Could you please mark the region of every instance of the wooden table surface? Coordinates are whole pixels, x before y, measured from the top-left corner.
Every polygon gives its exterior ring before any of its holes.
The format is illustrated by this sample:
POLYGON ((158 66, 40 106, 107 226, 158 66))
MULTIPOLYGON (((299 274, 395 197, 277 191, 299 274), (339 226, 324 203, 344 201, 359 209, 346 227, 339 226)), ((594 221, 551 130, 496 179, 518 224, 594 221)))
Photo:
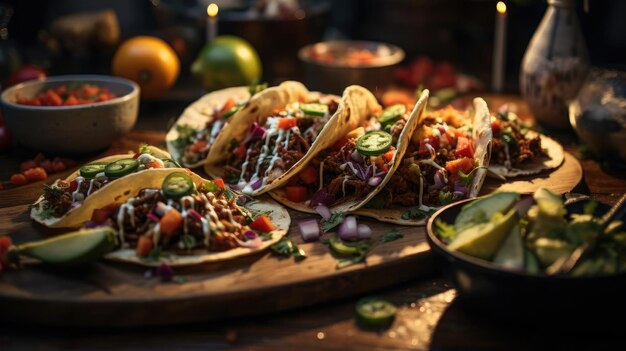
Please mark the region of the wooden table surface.
MULTIPOLYGON (((468 311, 457 297, 456 292, 439 273, 421 277, 407 283, 368 293, 361 296, 378 296, 393 302, 398 308, 396 319, 389 328, 382 330, 370 330, 359 327, 355 322, 354 306, 360 296, 315 306, 252 318, 186 325, 128 329, 74 329, 31 326, 0 325, 0 350, 219 350, 223 349, 244 350, 389 350, 408 349, 465 350, 470 349, 519 350, 554 347, 563 348, 602 349, 622 340, 620 331, 595 327, 594 321, 582 319, 575 324, 581 327, 546 325, 541 321, 524 319, 518 316, 496 319, 480 313, 468 311)), ((592 159, 580 160, 584 173, 583 181, 572 192, 586 194, 598 200, 613 204, 626 189, 626 171, 609 168, 592 159)), ((156 105, 142 105, 139 120, 134 131, 127 136, 157 143, 162 134, 150 131, 163 131, 185 106, 172 103, 166 108, 156 105)), ((19 161, 33 156, 27 150, 14 150, 9 154, 0 155, 0 179, 5 180, 14 172, 19 161)), ((514 103, 520 116, 529 116, 526 106, 517 96, 487 96, 487 103, 493 109, 505 102, 514 103)), ((561 142, 570 153, 577 154, 578 143, 572 132, 548 133, 561 142)), ((573 306, 572 311, 575 318, 585 306, 573 306)), ((0 190, 0 197, 7 195, 0 190)))

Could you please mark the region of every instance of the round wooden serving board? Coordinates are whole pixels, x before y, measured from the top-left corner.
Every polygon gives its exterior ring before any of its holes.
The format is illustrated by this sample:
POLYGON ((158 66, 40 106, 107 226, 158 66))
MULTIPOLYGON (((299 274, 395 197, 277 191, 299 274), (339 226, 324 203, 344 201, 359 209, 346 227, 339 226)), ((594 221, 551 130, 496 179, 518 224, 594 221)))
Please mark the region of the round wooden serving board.
MULTIPOLYGON (((171 324, 222 319, 280 311, 360 294, 428 274, 432 269, 424 227, 403 227, 364 218, 359 220, 372 226, 374 239, 397 227, 404 238, 377 246, 369 255, 366 262, 338 270, 336 260, 325 245, 319 242, 303 243, 297 228, 297 222, 312 216, 290 211, 292 218, 291 230, 288 234, 309 256, 304 260, 296 261, 292 258, 279 258, 266 252, 229 261, 176 269, 176 275, 184 278, 184 282, 162 282, 158 277, 146 277, 147 268, 126 264, 101 261, 79 267, 46 267, 42 265, 31 264, 18 271, 7 271, 0 275, 0 320, 9 323, 32 323, 52 325, 93 326, 129 326, 171 324)), ((39 182, 0 192, 0 233, 10 235, 16 243, 44 238, 64 231, 46 228, 30 220, 27 207, 40 195, 43 182, 39 182)), ((571 155, 566 154, 565 163, 553 173, 533 180, 516 179, 514 190, 531 192, 533 187, 543 184, 558 192, 571 190, 580 179, 580 165, 571 155)), ((111 154, 135 149, 140 140, 155 144, 163 140, 161 135, 138 135, 139 140, 126 140, 115 145, 107 153, 111 154)), ((490 191, 505 187, 489 181, 484 186, 490 191)))

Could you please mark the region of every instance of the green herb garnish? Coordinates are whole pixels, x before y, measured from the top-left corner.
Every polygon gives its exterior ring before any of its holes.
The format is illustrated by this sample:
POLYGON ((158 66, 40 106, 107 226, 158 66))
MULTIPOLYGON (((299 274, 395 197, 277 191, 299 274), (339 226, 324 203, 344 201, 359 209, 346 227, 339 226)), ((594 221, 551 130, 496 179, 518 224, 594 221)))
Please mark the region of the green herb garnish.
POLYGON ((449 239, 453 238, 456 234, 456 231, 454 225, 445 222, 440 219, 436 219, 435 224, 435 225, 437 232, 441 238, 449 239))
POLYGON ((339 269, 360 263, 365 262, 368 254, 376 247, 381 244, 397 240, 403 237, 399 230, 394 228, 386 232, 382 235, 380 239, 371 244, 363 243, 357 246, 361 249, 361 253, 357 256, 346 258, 340 259, 336 267, 338 269, 339 269))
POLYGON ((293 256, 297 260, 301 260, 306 258, 306 253, 302 250, 290 239, 284 236, 280 241, 270 247, 273 253, 279 255, 288 257, 293 256))
POLYGON ((418 207, 414 207, 402 213, 401 218, 405 220, 416 219, 421 219, 429 216, 436 212, 436 210, 432 209, 425 210, 421 209, 418 207))
POLYGON ((328 220, 322 219, 320 222, 323 232, 327 232, 341 224, 345 217, 345 213, 341 212, 334 212, 328 220))

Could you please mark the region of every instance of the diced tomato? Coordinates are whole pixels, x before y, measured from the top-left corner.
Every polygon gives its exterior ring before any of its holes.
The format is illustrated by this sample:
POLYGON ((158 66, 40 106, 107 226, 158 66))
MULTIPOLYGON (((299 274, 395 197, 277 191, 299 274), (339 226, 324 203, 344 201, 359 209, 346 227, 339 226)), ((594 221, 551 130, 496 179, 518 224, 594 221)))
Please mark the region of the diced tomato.
POLYGON ((497 119, 496 119, 491 122, 492 133, 495 134, 500 132, 501 128, 501 121, 497 119))
POLYGON ((162 168, 164 167, 163 164, 156 160, 151 160, 145 164, 146 168, 150 169, 151 168, 162 168))
POLYGON ((73 180, 72 180, 69 185, 68 192, 74 192, 78 188, 78 184, 77 181, 73 180))
POLYGON ((445 168, 450 174, 453 180, 458 176, 458 172, 461 171, 466 174, 472 171, 474 167, 474 161, 472 158, 464 157, 462 158, 446 162, 445 168))
POLYGON ((45 99, 47 103, 51 106, 58 106, 62 105, 63 101, 59 95, 53 91, 52 90, 48 90, 45 96, 45 99))
POLYGON ((119 204, 111 204, 102 208, 93 210, 91 218, 92 221, 97 224, 103 224, 111 214, 115 211, 116 211, 119 206, 119 204))
POLYGON ((47 173, 45 169, 40 167, 35 167, 24 172, 24 175, 28 181, 35 181, 44 180, 48 178, 47 173))
POLYGON ((136 256, 141 257, 146 257, 150 253, 153 248, 153 240, 149 237, 144 235, 144 236, 139 237, 136 249, 136 256))
POLYGON ((270 232, 276 228, 275 224, 273 224, 271 220, 266 214, 262 214, 262 215, 256 218, 250 225, 251 229, 266 233, 270 232))
POLYGON ((317 180, 317 170, 311 166, 307 166, 304 170, 299 173, 299 177, 303 182, 305 184, 311 184, 316 182, 317 180))
POLYGON ((72 160, 73 159, 61 158, 55 158, 53 161, 53 163, 57 161, 57 160, 63 163, 66 167, 67 168, 73 167, 76 165, 76 161, 72 160))
POLYGON ((1 237, 0 235, 0 255, 1 255, 7 252, 12 245, 13 245, 11 237, 10 237, 6 235, 2 235, 1 237))
POLYGON ((418 155, 424 157, 430 157, 431 153, 431 152, 426 146, 426 142, 425 140, 421 140, 419 143, 418 155))
POLYGON ((79 102, 77 98, 75 96, 71 95, 66 99, 65 104, 66 105, 70 106, 74 105, 77 105, 79 102))
POLYGON ((440 146, 440 141, 439 137, 434 136, 430 136, 432 137, 425 138, 425 142, 429 143, 435 150, 438 150, 440 146))
POLYGON ((66 170, 67 168, 65 164, 60 160, 54 160, 52 163, 52 167, 54 172, 61 172, 66 170))
POLYGON ((460 157, 466 157, 473 158, 474 151, 473 148, 472 141, 465 137, 458 137, 457 144, 455 152, 456 155, 460 157))
POLYGON ((225 188, 225 184, 223 179, 221 178, 216 178, 218 179, 214 179, 213 181, 219 188, 223 189, 225 188))
POLYGON ((289 129, 293 127, 297 126, 297 119, 294 117, 285 117, 278 120, 277 127, 281 129, 289 129))
POLYGON ((306 187, 302 186, 290 186, 286 187, 286 195, 289 200, 298 203, 306 201, 308 198, 308 191, 306 187))
POLYGON ((10 179, 11 183, 14 185, 23 185, 28 183, 28 181, 25 175, 21 173, 17 173, 19 174, 13 174, 10 179))
POLYGON ((348 142, 348 138, 344 136, 336 142, 333 146, 334 149, 340 149, 348 142))
POLYGON ((195 153, 198 153, 202 151, 208 144, 209 143, 205 140, 200 140, 196 142, 191 146, 191 151, 195 153))
POLYGON ((161 232, 166 236, 170 236, 174 234, 178 228, 182 226, 183 222, 183 218, 179 211, 173 208, 172 208, 161 218, 160 222, 160 228, 161 232))
POLYGON ((51 173, 53 172, 53 168, 52 163, 50 160, 47 159, 39 163, 39 167, 43 168, 47 173, 51 173))
POLYGON ((234 99, 233 98, 229 98, 218 113, 216 117, 214 118, 218 119, 222 117, 222 115, 230 109, 235 106, 236 103, 234 99))
POLYGON ((391 162, 395 154, 395 150, 390 150, 388 151, 382 155, 386 162, 391 162))
POLYGON ((377 173, 379 171, 388 172, 389 170, 389 168, 386 162, 384 162, 383 157, 376 157, 374 161, 375 165, 377 169, 377 173))
POLYGON ((247 150, 246 149, 245 145, 242 144, 238 146, 232 151, 234 156, 235 156, 238 158, 244 158, 246 155, 247 150))
POLYGON ((37 167, 37 163, 33 160, 29 160, 29 161, 22 162, 20 165, 20 170, 23 172, 29 169, 37 167))

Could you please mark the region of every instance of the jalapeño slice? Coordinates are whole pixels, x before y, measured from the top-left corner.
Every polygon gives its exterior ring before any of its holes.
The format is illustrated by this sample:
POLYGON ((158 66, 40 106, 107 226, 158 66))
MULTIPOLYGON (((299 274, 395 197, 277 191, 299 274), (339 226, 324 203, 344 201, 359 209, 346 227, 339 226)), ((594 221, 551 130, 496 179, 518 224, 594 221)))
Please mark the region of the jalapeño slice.
POLYGON ((329 111, 328 106, 320 103, 306 103, 300 105, 300 109, 304 114, 308 116, 321 117, 325 116, 328 111, 329 111))
POLYGON ((137 170, 139 166, 138 160, 131 158, 127 158, 125 159, 121 159, 113 162, 107 165, 104 170, 106 177, 119 177, 127 175, 137 170))
POLYGON ((165 196, 167 197, 176 199, 186 195, 190 194, 193 189, 194 185, 192 179, 188 174, 181 172, 175 172, 168 175, 165 179, 162 185, 162 189, 165 196))
POLYGON ((96 177, 96 175, 104 171, 108 163, 104 162, 94 162, 89 164, 88 164, 80 168, 80 175, 85 178, 91 179, 96 177))
POLYGON ((232 107, 224 112, 224 113, 221 117, 222 119, 226 119, 230 117, 236 113, 240 108, 242 106, 238 105, 236 105, 232 107))
POLYGON ((340 255, 357 255, 361 252, 359 248, 355 246, 348 245, 341 240, 341 239, 336 236, 333 236, 329 241, 330 246, 333 251, 340 255))
POLYGON ((398 120, 406 111, 406 106, 403 104, 395 104, 384 109, 379 118, 379 122, 383 125, 391 124, 398 120))
POLYGON ((358 301, 356 307, 357 318, 360 322, 369 326, 382 327, 391 324, 395 316, 396 311, 396 307, 388 301, 376 298, 365 298, 358 301))
POLYGON ((382 131, 370 131, 362 136, 357 140, 356 145, 358 152, 364 155, 371 156, 376 156, 384 153, 389 150, 392 142, 392 137, 389 133, 382 131))

